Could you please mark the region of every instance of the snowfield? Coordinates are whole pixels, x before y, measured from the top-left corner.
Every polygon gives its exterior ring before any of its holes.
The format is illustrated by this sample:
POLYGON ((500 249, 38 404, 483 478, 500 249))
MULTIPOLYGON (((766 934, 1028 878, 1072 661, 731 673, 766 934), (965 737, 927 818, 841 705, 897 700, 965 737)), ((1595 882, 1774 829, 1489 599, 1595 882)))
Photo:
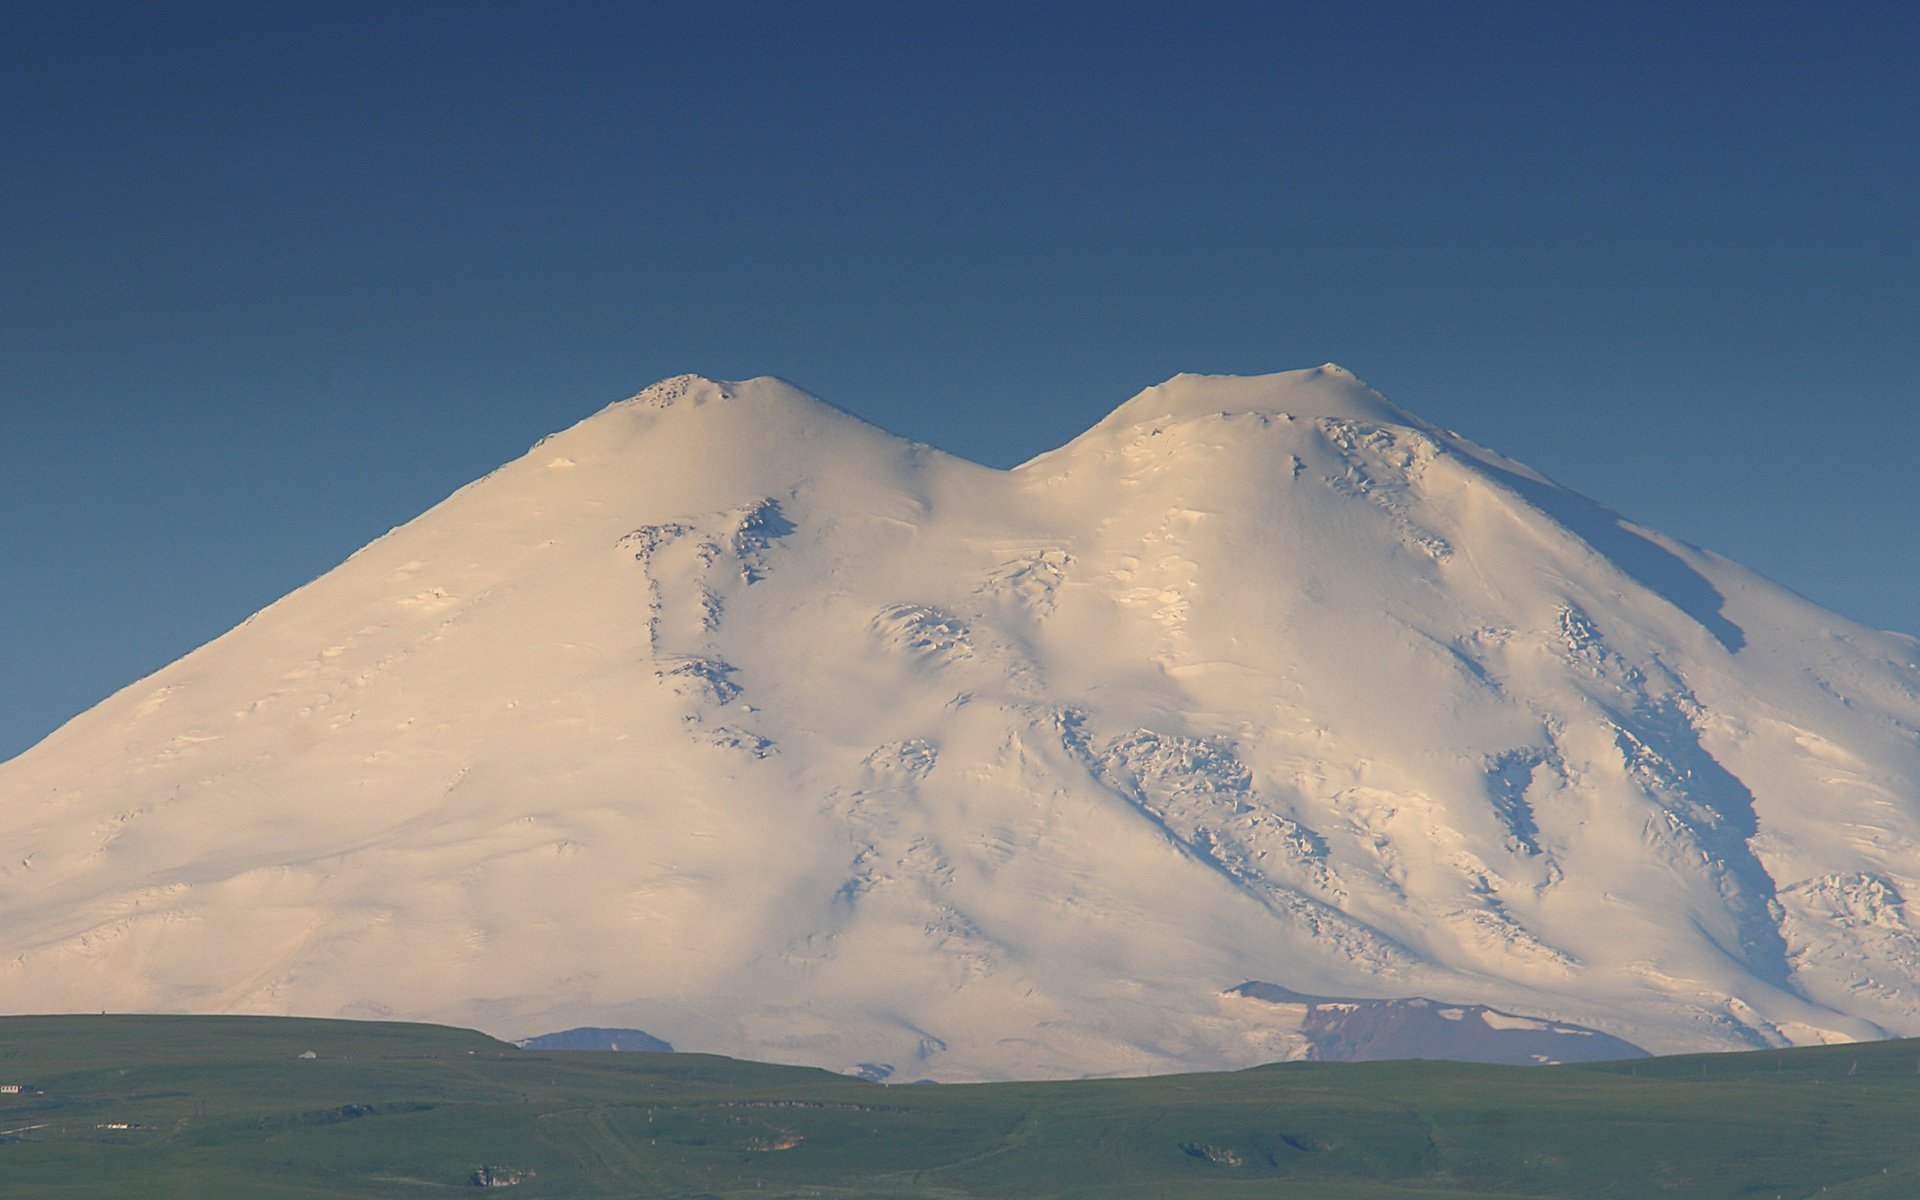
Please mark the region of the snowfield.
POLYGON ((1726 560, 1642 528, 1457 435, 1425 424, 1331 366, 1257 378, 1182 376, 1140 394, 1071 444, 1004 472, 890 436, 778 380, 670 379, 557 434, 184 659, 108 699, 0 769, 0 949, 6 1010, 272 1013, 435 1020, 518 1038, 578 1026, 638 1028, 685 1049, 952 1081, 1240 1067, 1306 1052, 1298 1031, 1226 993, 1252 979, 1320 997, 1418 997, 1588 1027, 1663 1053, 1920 1034, 1920 642, 1851 624, 1726 560))

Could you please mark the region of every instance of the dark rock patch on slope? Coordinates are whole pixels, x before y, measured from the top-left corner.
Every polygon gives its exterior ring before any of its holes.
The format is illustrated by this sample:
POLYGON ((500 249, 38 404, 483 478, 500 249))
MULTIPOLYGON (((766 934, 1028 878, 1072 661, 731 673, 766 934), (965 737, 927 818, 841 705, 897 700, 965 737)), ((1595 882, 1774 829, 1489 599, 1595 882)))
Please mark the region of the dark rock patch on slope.
POLYGON ((638 1029, 581 1027, 519 1040, 515 1044, 524 1049, 541 1050, 627 1051, 642 1052, 672 1052, 675 1048, 669 1043, 638 1029))
POLYGON ((1253 980, 1230 990, 1228 994, 1271 1004, 1303 1008, 1301 1031, 1310 1042, 1309 1058, 1321 1061, 1368 1061, 1394 1059, 1433 1059, 1515 1065, 1587 1062, 1648 1057, 1646 1050, 1622 1039, 1582 1026, 1503 1012, 1481 1005, 1453 1005, 1422 997, 1387 999, 1352 999, 1305 995, 1274 984, 1253 980))

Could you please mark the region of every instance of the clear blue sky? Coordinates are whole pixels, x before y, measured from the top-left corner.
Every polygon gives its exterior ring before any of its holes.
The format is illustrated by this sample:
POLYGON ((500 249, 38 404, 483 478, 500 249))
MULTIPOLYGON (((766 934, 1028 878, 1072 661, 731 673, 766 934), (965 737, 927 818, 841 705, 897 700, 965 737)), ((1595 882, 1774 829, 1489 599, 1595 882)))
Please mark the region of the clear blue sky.
POLYGON ((896 432, 1002 466, 1063 442, 1134 392, 1178 371, 1260 372, 1340 361, 1412 410, 1513 455, 1638 520, 1723 552, 1860 621, 1920 634, 1920 364, 1920 7, 1910 3, 1568 4, 510 4, 9 4, 0 18, 0 757, 220 632, 550 432, 666 374, 781 375, 896 432))

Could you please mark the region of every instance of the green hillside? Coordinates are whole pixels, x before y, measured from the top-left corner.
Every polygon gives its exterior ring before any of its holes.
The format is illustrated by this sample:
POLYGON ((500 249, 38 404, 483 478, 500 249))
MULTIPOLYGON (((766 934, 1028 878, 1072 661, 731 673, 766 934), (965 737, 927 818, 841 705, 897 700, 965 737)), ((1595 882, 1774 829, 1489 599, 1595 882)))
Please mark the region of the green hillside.
POLYGON ((405 1197, 472 1194, 485 1168, 516 1197, 971 1197, 1232 1198, 1742 1197, 1900 1198, 1920 1196, 1920 1041, 1554 1068, 1503 1068, 1441 1063, 1285 1064, 1240 1073, 1074 1083, 887 1087, 814 1071, 705 1056, 521 1051, 473 1032, 432 1026, 262 1018, 68 1016, 0 1018, 0 1082, 36 1090, 0 1096, 0 1195, 11 1197, 405 1197))

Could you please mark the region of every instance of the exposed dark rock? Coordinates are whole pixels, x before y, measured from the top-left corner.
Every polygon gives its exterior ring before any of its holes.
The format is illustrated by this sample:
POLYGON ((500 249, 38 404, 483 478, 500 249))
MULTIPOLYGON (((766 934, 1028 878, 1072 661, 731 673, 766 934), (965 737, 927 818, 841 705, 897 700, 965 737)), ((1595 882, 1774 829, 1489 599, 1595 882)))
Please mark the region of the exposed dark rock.
POLYGON ((670 1043, 637 1029, 617 1028, 581 1027, 520 1040, 514 1043, 524 1049, 541 1050, 671 1052, 675 1049, 670 1043))
POLYGON ((1303 1007, 1301 1030, 1310 1043, 1309 1059, 1324 1061, 1368 1061, 1392 1059, 1434 1059, 1516 1065, 1603 1061, 1647 1057, 1647 1052, 1632 1043, 1584 1026, 1498 1011, 1482 1005, 1446 1003, 1422 997, 1359 999, 1312 996, 1266 982, 1252 981, 1229 990, 1229 994, 1276 1005, 1303 1007))

